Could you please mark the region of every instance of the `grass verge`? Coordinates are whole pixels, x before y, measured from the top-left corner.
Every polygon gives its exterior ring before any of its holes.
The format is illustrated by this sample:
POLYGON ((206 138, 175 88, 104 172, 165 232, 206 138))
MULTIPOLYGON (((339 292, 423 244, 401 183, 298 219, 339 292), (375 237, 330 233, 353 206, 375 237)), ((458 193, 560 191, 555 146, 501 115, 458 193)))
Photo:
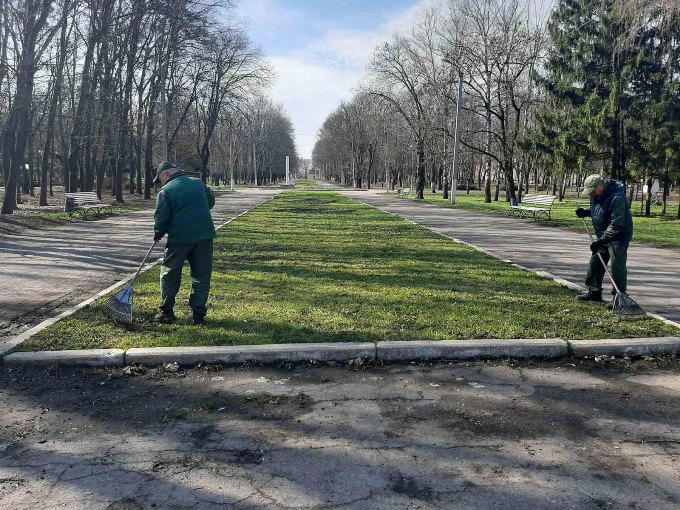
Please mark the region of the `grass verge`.
POLYGON ((295 182, 295 186, 298 188, 319 188, 319 184, 313 179, 297 179, 295 182))
MULTIPOLYGON (((652 207, 653 216, 647 217, 640 214, 639 204, 634 204, 632 209, 634 222, 634 241, 666 248, 680 249, 680 221, 671 215, 661 215, 661 206, 652 207)), ((444 200, 441 193, 433 194, 426 189, 425 202, 445 207, 459 208, 488 214, 507 215, 508 209, 508 203, 501 199, 497 202, 484 203, 484 193, 478 192, 468 194, 458 192, 456 205, 452 205, 449 200, 444 200)), ((543 214, 538 221, 543 225, 566 228, 580 232, 584 232, 581 220, 575 216, 574 212, 577 207, 587 207, 589 202, 585 198, 579 199, 568 198, 561 202, 555 201, 551 212, 552 220, 547 220, 543 214)), ((411 193, 407 198, 415 200, 415 196, 411 193)), ((674 210, 671 203, 669 209, 674 210)))
POLYGON ((283 193, 223 228, 215 242, 215 259, 208 320, 205 327, 190 326, 188 306, 189 275, 185 273, 176 311, 181 321, 174 325, 156 325, 151 321, 159 301, 158 267, 142 276, 136 285, 135 314, 138 322, 130 331, 111 323, 95 304, 48 328, 20 346, 21 350, 162 346, 221 345, 308 342, 563 337, 568 339, 676 335, 678 330, 650 318, 624 322, 600 306, 575 302, 574 292, 437 235, 428 230, 333 193, 292 191, 283 193))

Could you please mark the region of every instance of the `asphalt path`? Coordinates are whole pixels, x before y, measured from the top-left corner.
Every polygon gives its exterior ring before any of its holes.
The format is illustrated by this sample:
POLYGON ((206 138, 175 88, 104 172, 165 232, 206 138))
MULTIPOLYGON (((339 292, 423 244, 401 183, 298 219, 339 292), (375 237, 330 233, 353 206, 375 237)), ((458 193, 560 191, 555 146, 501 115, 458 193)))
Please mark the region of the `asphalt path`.
POLYGON ((457 363, 335 367, 308 365, 274 368, 243 367, 220 370, 210 367, 173 370, 0 367, 0 509, 136 510, 149 509, 333 510, 458 509, 578 510, 619 509, 677 510, 680 506, 680 385, 678 361, 657 368, 640 361, 616 369, 588 362, 567 360, 554 363, 457 363))
MULTIPOLYGON (((153 209, 80 222, 57 228, 38 230, 22 235, 0 235, 0 343, 47 318, 57 315, 65 309, 108 287, 136 269, 153 241, 153 209)), ((282 191, 278 189, 252 189, 248 188, 232 193, 218 193, 215 206, 212 211, 214 222, 218 225, 259 204, 282 191)), ((154 260, 162 255, 164 242, 156 247, 149 260, 154 260)))
MULTIPOLYGON (((361 191, 342 191, 346 195, 388 212, 393 213, 445 235, 475 245, 501 258, 535 270, 544 271, 574 283, 583 285, 590 253, 588 234, 545 226, 532 220, 477 213, 461 209, 454 209, 408 200, 385 194, 383 190, 365 190, 361 191)), ((629 281, 629 294, 648 311, 655 313, 676 322, 680 322, 680 251, 656 248, 645 244, 633 242, 629 249, 628 259, 629 281)), ((611 286, 605 275, 605 293, 609 292, 611 286)))

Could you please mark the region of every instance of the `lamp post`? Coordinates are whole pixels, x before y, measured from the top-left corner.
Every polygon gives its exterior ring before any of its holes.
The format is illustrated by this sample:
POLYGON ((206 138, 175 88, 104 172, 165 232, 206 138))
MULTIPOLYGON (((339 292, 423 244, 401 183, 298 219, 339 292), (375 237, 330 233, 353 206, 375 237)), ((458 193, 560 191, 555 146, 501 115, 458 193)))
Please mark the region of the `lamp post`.
POLYGON ((459 145, 460 125, 460 114, 462 103, 462 89, 463 75, 462 70, 459 69, 458 78, 458 87, 455 120, 454 148, 451 183, 451 203, 456 204, 457 178, 457 174, 459 167, 459 163, 460 149, 459 145))
POLYGON ((286 156, 286 186, 289 186, 290 182, 289 171, 289 165, 290 159, 289 161, 289 156, 286 156))

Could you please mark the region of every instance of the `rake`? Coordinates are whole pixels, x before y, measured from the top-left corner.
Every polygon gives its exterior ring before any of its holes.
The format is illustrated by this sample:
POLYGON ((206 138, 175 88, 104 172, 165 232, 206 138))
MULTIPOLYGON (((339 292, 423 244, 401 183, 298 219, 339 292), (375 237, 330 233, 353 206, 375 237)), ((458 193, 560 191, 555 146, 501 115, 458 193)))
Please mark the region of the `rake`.
POLYGON ((120 292, 103 303, 102 310, 105 314, 115 321, 127 325, 133 324, 133 303, 134 295, 133 286, 148 258, 158 241, 154 241, 145 256, 142 262, 134 276, 126 287, 120 292))
MULTIPOLYGON (((646 313, 641 306, 637 303, 624 292, 621 292, 601 254, 598 250, 597 254, 609 277, 616 292, 614 297, 612 310, 615 314, 623 316, 636 316, 643 315, 646 313)), ((583 223, 593 243, 595 240, 584 218, 582 218, 583 223)))

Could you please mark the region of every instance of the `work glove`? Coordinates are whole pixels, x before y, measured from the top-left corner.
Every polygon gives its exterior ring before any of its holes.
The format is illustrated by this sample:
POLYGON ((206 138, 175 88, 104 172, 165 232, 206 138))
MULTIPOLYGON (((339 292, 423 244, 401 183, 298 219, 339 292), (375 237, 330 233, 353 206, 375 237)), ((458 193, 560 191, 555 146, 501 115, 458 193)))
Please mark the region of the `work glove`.
POLYGON ((579 207, 575 210, 576 216, 579 218, 583 218, 588 217, 592 214, 590 214, 590 210, 579 207))
POLYGON ((161 235, 155 234, 154 237, 154 242, 158 242, 162 239, 163 235, 161 235))
POLYGON ((606 242, 606 241, 601 240, 597 240, 590 245, 590 249, 593 254, 597 253, 601 248, 605 246, 606 242))

